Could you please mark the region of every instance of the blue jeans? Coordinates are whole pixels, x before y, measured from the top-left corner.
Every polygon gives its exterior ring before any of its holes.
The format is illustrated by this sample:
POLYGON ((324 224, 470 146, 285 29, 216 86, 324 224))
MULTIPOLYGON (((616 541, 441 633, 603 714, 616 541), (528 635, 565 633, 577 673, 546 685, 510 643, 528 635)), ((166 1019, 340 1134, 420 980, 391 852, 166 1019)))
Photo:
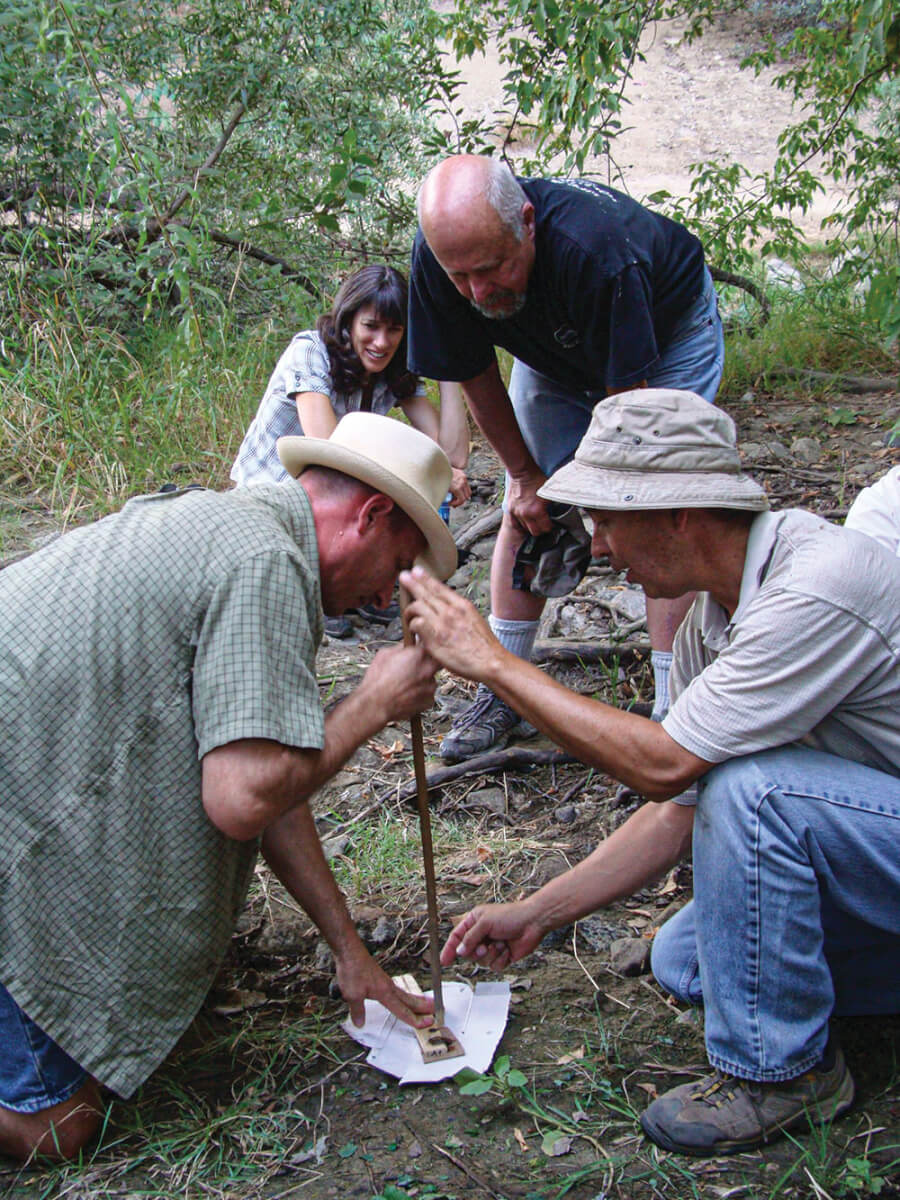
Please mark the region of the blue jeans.
MULTIPOLYGON (((515 359, 508 389, 519 427, 530 453, 544 474, 548 476, 571 459, 588 427, 594 406, 607 396, 605 390, 583 391, 567 388, 515 359)), ((648 376, 648 386, 692 390, 714 403, 724 366, 724 337, 713 280, 706 269, 704 290, 684 315, 648 376)))
POLYGON ((4 987, 0 983, 0 1105, 20 1113, 33 1113, 69 1099, 88 1079, 87 1073, 38 1027, 18 1006, 4 987))
POLYGON ((900 1012, 900 779, 836 756, 791 745, 717 765, 700 781, 694 827, 694 901, 661 928, 652 947, 652 970, 663 988, 685 1001, 704 1005, 706 1047, 712 1065, 742 1078, 776 1082, 800 1075, 821 1059, 827 1039, 829 1016, 900 1012))

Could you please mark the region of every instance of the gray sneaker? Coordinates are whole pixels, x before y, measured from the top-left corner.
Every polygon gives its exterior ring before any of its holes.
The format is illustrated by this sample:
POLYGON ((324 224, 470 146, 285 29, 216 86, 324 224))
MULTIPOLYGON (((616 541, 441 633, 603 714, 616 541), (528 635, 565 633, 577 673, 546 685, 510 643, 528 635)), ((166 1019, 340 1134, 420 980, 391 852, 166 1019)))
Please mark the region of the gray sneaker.
POLYGON ((821 1065, 796 1078, 780 1083, 763 1083, 739 1079, 718 1070, 696 1082, 681 1085, 653 1101, 643 1113, 641 1123, 646 1134, 658 1145, 668 1150, 699 1157, 709 1157, 751 1150, 768 1143, 797 1125, 828 1121, 847 1110, 854 1099, 854 1084, 839 1046, 835 1048, 831 1067, 821 1065))
POLYGON ((536 735, 538 731, 484 685, 479 685, 475 698, 471 705, 461 713, 440 746, 440 755, 445 762, 455 763, 485 752, 492 748, 502 748, 510 737, 530 738, 536 735))

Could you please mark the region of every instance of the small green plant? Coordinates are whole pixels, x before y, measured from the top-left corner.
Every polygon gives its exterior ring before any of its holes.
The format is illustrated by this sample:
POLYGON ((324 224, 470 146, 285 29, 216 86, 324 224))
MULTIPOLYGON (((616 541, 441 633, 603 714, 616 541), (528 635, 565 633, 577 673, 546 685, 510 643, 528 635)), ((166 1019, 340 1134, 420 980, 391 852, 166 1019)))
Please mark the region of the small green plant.
POLYGON ((859 419, 859 414, 853 410, 843 406, 830 410, 824 415, 823 420, 829 425, 833 427, 855 425, 859 419))

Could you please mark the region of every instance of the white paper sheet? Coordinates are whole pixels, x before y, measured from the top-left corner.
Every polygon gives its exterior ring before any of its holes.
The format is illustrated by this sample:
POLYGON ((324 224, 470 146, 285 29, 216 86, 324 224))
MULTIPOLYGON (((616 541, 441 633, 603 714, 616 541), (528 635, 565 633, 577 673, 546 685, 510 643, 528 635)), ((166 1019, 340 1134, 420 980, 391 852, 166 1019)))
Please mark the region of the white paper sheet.
POLYGON ((464 1066, 482 1074, 487 1070, 506 1025, 510 1000, 510 986, 504 982, 477 983, 474 990, 465 982, 445 982, 442 986, 446 1024, 457 1037, 465 1051, 464 1056, 424 1063, 414 1031, 376 1001, 365 1000, 365 1024, 358 1029, 347 1019, 342 1027, 354 1040, 371 1049, 366 1061, 373 1066, 398 1078, 401 1084, 437 1082, 457 1074, 464 1066))

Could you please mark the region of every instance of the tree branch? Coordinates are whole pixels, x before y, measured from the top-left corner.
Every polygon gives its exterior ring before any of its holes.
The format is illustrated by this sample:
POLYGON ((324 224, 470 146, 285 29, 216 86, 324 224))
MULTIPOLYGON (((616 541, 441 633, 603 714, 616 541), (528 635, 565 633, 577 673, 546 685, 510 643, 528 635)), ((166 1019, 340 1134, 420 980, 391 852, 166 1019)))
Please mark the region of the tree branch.
POLYGON ((228 235, 216 230, 209 230, 209 237, 214 243, 234 249, 241 254, 267 265, 278 267, 283 275, 298 282, 315 300, 321 300, 321 292, 307 275, 284 259, 255 246, 245 240, 228 235))

